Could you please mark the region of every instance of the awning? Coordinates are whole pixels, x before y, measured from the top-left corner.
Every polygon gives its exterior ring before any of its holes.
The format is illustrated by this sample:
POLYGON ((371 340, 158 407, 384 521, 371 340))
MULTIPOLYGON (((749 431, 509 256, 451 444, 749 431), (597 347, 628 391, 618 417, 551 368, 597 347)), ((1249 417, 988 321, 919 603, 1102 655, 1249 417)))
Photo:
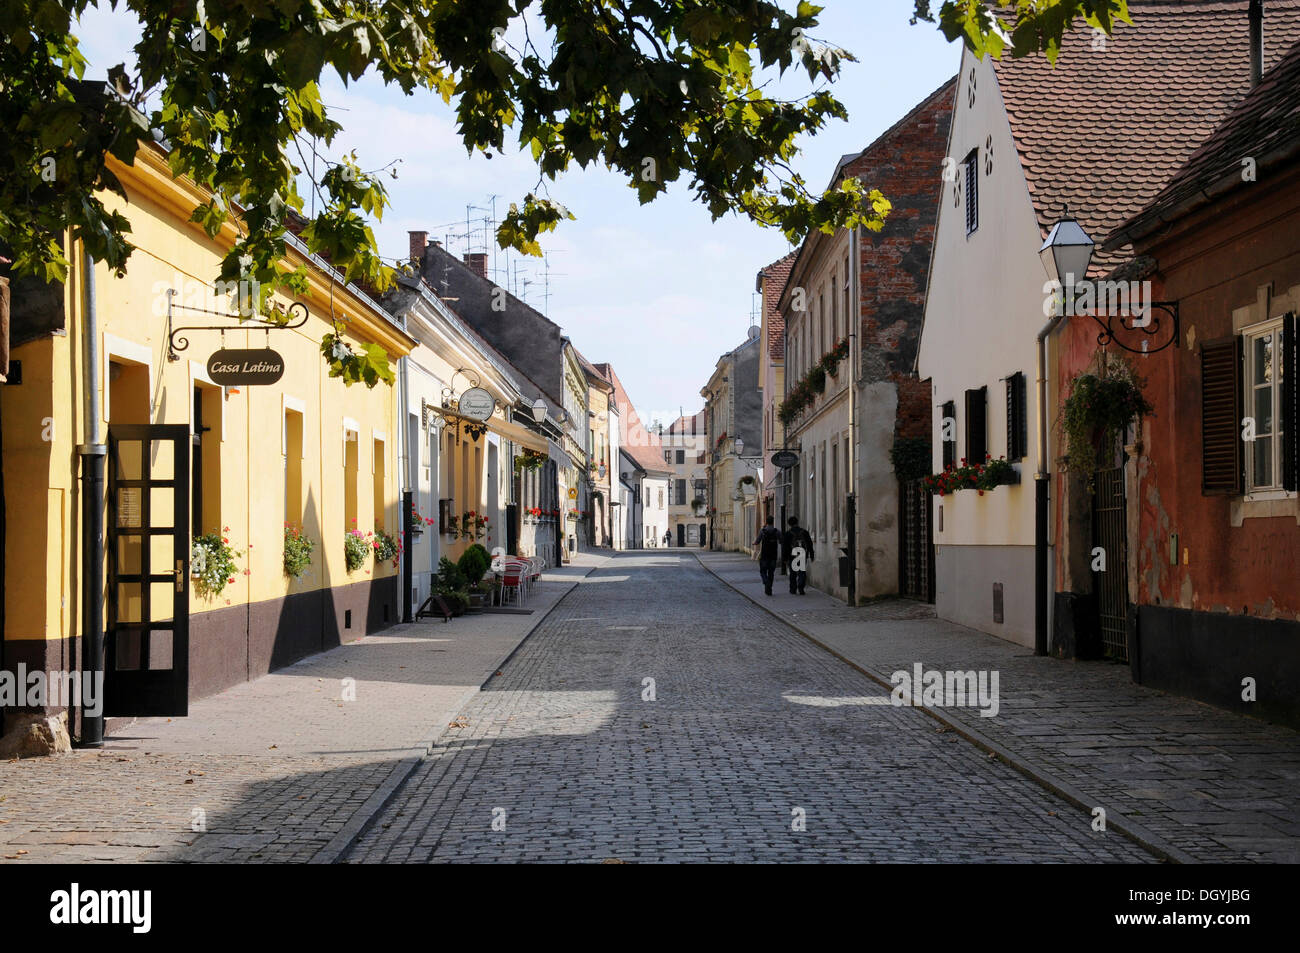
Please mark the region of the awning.
POLYGON ((512 421, 507 421, 494 415, 485 422, 489 430, 519 445, 544 454, 548 452, 548 442, 546 437, 512 421))

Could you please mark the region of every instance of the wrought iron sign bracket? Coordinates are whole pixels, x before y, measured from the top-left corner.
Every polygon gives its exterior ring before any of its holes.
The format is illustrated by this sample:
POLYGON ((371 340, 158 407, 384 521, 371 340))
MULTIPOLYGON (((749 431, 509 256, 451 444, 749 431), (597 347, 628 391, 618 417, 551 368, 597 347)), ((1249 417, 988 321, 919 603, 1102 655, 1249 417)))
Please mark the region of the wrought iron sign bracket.
POLYGON ((1104 318, 1094 314, 1088 314, 1100 328, 1097 338, 1098 346, 1104 348, 1112 344, 1131 353, 1148 354, 1160 352, 1171 346, 1177 347, 1180 331, 1179 306, 1177 301, 1165 302, 1152 302, 1144 325, 1136 323, 1138 317, 1134 315, 1110 314, 1104 318), (1129 336, 1137 346, 1130 346, 1120 335, 1129 336))
POLYGON ((461 415, 459 411, 459 399, 454 388, 454 383, 457 376, 464 376, 472 389, 479 387, 479 379, 467 368, 458 368, 453 374, 451 386, 442 386, 441 391, 441 408, 422 403, 424 413, 427 421, 426 426, 441 428, 452 426, 457 445, 462 443, 462 433, 473 442, 479 440, 489 429, 485 423, 481 423, 461 415))
POLYGON ((180 352, 188 349, 189 342, 182 332, 199 331, 220 331, 222 335, 231 330, 262 330, 267 332, 269 341, 269 332, 295 329, 305 325, 308 318, 307 306, 299 302, 290 303, 287 310, 291 318, 283 323, 266 321, 213 310, 174 304, 172 300, 177 293, 176 289, 168 289, 167 327, 168 331, 168 362, 174 362, 180 359, 180 352), (175 311, 213 315, 233 319, 239 322, 236 326, 222 325, 187 326, 173 327, 173 315, 175 311))

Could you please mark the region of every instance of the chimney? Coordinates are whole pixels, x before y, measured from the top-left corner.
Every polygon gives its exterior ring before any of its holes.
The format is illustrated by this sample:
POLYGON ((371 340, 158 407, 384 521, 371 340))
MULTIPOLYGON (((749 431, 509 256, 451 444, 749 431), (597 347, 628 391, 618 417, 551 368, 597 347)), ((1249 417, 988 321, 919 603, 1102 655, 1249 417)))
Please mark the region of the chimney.
POLYGON ((1258 86, 1262 78, 1263 42, 1262 28, 1263 16, 1263 0, 1250 0, 1248 13, 1249 25, 1250 65, 1250 84, 1251 88, 1258 86))
POLYGON ((427 243, 427 231, 409 231, 409 257, 412 262, 419 262, 423 260, 424 253, 427 243))
POLYGON ((463 257, 464 263, 477 275, 485 279, 487 278, 487 253, 466 253, 463 257))

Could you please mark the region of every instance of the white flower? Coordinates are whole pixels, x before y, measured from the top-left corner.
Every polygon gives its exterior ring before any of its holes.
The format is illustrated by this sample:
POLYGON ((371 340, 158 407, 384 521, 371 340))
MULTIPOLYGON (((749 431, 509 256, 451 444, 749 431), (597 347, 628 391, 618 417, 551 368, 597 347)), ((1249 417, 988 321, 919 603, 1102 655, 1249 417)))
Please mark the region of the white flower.
POLYGON ((345 362, 353 357, 353 353, 349 345, 341 340, 335 342, 332 351, 332 355, 334 359, 340 362, 345 362))
POLYGON ((207 549, 197 544, 193 546, 191 554, 191 570, 194 575, 202 575, 206 572, 207 566, 207 549))
POLYGON ((242 272, 247 272, 254 260, 250 254, 245 253, 240 256, 238 260, 242 272))

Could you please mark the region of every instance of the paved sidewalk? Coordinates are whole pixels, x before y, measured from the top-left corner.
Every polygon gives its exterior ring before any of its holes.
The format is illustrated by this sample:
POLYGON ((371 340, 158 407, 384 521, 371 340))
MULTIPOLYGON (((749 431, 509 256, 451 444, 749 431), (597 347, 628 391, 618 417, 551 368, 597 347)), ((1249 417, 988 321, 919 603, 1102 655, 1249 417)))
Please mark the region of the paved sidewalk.
POLYGON ((777 578, 773 597, 764 595, 756 563, 740 554, 699 552, 702 563, 731 586, 860 669, 886 682, 894 671, 910 671, 918 661, 928 669, 999 671, 1000 709, 996 717, 981 717, 977 708, 945 708, 931 712, 955 729, 1084 807, 1104 807, 1111 828, 1124 828, 1173 859, 1220 862, 1300 862, 1300 736, 1296 732, 1132 683, 1128 667, 1110 662, 1071 662, 1034 656, 1029 649, 934 617, 932 606, 896 599, 854 609, 810 587, 805 597, 789 596, 783 576, 777 578))
POLYGON ((108 738, 102 751, 79 750, 67 755, 0 763, 0 863, 106 861, 327 861, 335 859, 444 732, 456 732, 451 722, 557 603, 609 557, 579 553, 572 564, 547 570, 525 604, 532 614, 474 614, 451 620, 398 625, 192 704, 188 719, 141 719, 108 738))

